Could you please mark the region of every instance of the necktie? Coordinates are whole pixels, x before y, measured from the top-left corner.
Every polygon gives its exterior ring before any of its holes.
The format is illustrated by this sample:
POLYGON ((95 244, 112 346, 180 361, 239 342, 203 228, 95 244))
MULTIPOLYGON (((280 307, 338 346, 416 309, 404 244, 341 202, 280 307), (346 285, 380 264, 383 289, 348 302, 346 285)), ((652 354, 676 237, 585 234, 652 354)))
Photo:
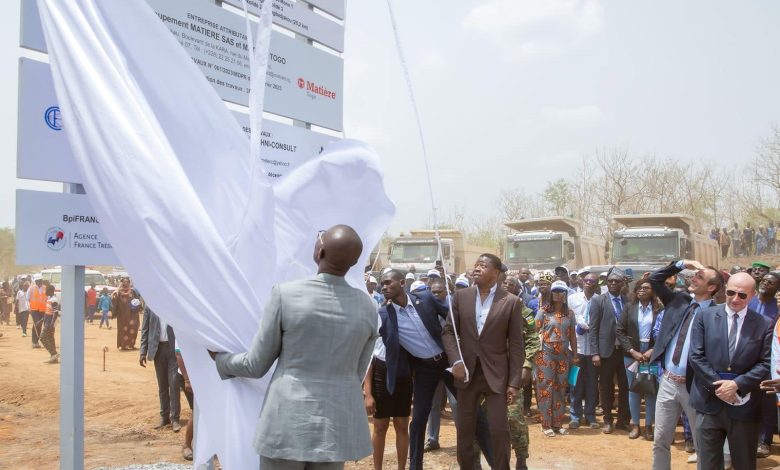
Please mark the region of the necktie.
POLYGON ((734 355, 736 345, 737 335, 737 331, 738 327, 737 322, 738 318, 738 314, 732 314, 732 324, 728 336, 729 357, 730 363, 734 355))
POLYGON ((678 338, 673 352, 672 361, 674 365, 678 365, 680 361, 683 348, 689 330, 690 324, 695 314, 696 309, 700 304, 693 302, 686 311, 686 315, 680 330, 678 334, 678 338))
POLYGON ((613 302, 615 310, 615 317, 617 321, 619 321, 621 316, 623 307, 622 308, 622 303, 620 297, 615 297, 614 299, 613 297, 613 302))

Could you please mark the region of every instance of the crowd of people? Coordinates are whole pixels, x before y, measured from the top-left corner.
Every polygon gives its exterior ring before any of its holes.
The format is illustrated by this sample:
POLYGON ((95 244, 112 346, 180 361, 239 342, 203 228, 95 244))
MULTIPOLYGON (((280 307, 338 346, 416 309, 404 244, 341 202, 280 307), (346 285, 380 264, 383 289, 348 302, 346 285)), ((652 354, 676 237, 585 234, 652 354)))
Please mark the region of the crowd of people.
POLYGON ((396 433, 398 468, 417 469, 423 468, 423 451, 438 450, 438 417, 443 399, 436 386, 443 382, 456 426, 459 468, 480 468, 480 448, 491 468, 508 468, 509 447, 514 450, 517 470, 527 468, 529 434, 527 420, 535 417, 544 438, 575 434, 582 425, 609 434, 624 430, 628 438, 653 441, 652 468, 670 469, 672 446, 678 425, 682 425, 688 461, 704 469, 755 468, 757 458, 770 456, 772 439, 777 430, 778 356, 770 372, 770 341, 780 349, 780 325, 777 314, 780 303, 780 270, 758 260, 746 268, 735 266, 727 272, 691 260, 680 260, 634 280, 617 266, 605 272, 571 272, 563 265, 551 271, 509 270, 492 255, 481 255, 475 268, 456 276, 446 276, 440 267, 419 275, 387 270, 378 275, 366 274, 366 289, 377 305, 381 328, 364 388, 366 410, 373 419, 374 469, 382 469, 386 431, 392 418, 396 433), (502 319, 502 310, 510 310, 517 323, 502 319), (437 429, 424 442, 426 424, 437 429), (465 383, 461 363, 472 376, 465 383), (502 309, 490 307, 500 297, 502 309), (536 413, 531 408, 531 393, 536 400, 536 413), (512 337, 522 331, 524 342, 512 337), (452 341, 457 330, 460 344, 452 341))
POLYGON ((747 222, 741 230, 739 224, 735 222, 731 229, 723 228, 714 228, 710 231, 709 238, 717 242, 721 249, 722 257, 733 256, 760 256, 766 254, 772 254, 776 255, 780 249, 780 221, 776 222, 769 222, 768 226, 760 225, 756 228, 752 226, 751 222, 747 222))
MULTIPOLYGON (((491 468, 509 469, 513 451, 516 469, 527 469, 530 439, 529 422, 539 423, 539 439, 575 436, 581 426, 653 442, 647 457, 654 469, 669 469, 677 428, 682 425, 688 461, 703 469, 756 469, 756 458, 770 456, 773 436, 778 432, 778 398, 780 394, 780 269, 761 261, 726 271, 681 259, 636 278, 616 265, 604 272, 568 270, 564 265, 548 271, 510 270, 492 253, 481 254, 472 268, 456 276, 447 275, 441 265, 423 274, 386 269, 375 275, 366 271, 365 284, 368 295, 349 286, 343 278, 362 252, 360 237, 346 225, 320 232, 314 245, 318 277, 275 286, 251 350, 243 353, 210 352, 221 378, 262 377, 279 360, 259 420, 255 443, 263 468, 343 469, 343 462, 372 454, 374 469, 383 469, 386 434, 393 422, 398 468, 424 469, 425 453, 438 450, 440 423, 447 401, 456 427, 457 459, 461 469, 480 469, 483 457, 491 468), (372 418, 373 432, 369 434, 364 411, 372 418)), ((85 295, 85 322, 92 323, 99 314, 101 329, 113 313, 119 350, 135 350, 140 332, 140 367, 154 362, 160 406, 158 429, 182 430, 180 396, 183 391, 192 409, 194 396, 172 327, 146 305, 128 277, 122 279, 113 295, 90 286, 85 295)), ((53 333, 60 307, 55 287, 42 279, 21 278, 1 286, 0 312, 14 313, 23 337, 31 330, 33 348, 46 348, 50 365, 59 361, 53 333)), ((187 422, 182 457, 192 459, 192 422, 187 422)), ((740 250, 750 249, 741 238, 740 250)))

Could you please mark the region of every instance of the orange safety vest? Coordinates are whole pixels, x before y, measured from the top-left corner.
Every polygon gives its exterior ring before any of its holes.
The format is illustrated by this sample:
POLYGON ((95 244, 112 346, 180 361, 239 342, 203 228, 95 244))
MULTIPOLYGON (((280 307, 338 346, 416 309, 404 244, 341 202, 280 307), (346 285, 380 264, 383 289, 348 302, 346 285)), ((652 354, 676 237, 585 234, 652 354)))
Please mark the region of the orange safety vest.
POLYGON ((44 285, 39 288, 36 286, 31 286, 30 299, 30 310, 40 312, 45 312, 46 308, 46 303, 47 299, 45 293, 45 289, 44 285))

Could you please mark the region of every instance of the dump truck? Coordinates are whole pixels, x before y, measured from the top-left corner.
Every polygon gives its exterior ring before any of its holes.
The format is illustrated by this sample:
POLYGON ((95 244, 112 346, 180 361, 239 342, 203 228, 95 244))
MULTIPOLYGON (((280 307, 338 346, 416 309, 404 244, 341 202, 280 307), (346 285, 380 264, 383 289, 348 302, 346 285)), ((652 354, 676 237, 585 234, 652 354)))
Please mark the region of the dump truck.
POLYGON ((553 216, 555 217, 533 218, 506 222, 505 226, 513 231, 506 239, 503 257, 510 270, 517 270, 521 268, 527 268, 540 270, 553 269, 558 266, 565 266, 571 270, 580 268, 587 265, 605 263, 605 244, 603 240, 583 235, 583 223, 579 220, 567 217, 553 216))
POLYGON ((423 229, 410 230, 410 236, 402 236, 395 239, 390 243, 388 251, 389 267, 405 273, 411 271, 418 273, 424 273, 436 267, 437 260, 441 260, 446 272, 450 274, 459 274, 473 266, 480 254, 488 252, 495 253, 495 249, 467 244, 461 231, 448 229, 438 230, 441 241, 441 254, 436 240, 435 230, 423 229))
POLYGON ((705 235, 695 232, 694 218, 689 215, 674 213, 662 214, 618 215, 613 216, 613 222, 622 226, 613 233, 611 248, 611 260, 614 265, 648 265, 654 269, 669 264, 672 260, 685 259, 695 259, 705 265, 718 267, 721 259, 718 243, 705 235))

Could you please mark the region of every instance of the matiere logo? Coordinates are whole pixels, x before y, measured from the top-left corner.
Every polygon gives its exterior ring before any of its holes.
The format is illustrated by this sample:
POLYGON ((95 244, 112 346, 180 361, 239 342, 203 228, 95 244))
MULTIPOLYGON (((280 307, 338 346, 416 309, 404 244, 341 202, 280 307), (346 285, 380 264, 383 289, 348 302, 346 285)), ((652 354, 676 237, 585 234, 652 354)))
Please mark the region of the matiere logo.
POLYGON ((53 106, 46 109, 44 116, 47 126, 53 130, 58 131, 62 131, 62 121, 60 109, 58 106, 53 106))
POLYGON ((298 78, 298 84, 299 88, 305 88, 309 92, 328 98, 336 100, 336 92, 332 91, 328 89, 324 86, 318 85, 313 82, 306 80, 302 78, 298 78))
POLYGON ((59 251, 67 245, 67 239, 64 232, 62 228, 55 226, 50 228, 49 228, 46 234, 46 244, 48 248, 54 251, 59 251))

